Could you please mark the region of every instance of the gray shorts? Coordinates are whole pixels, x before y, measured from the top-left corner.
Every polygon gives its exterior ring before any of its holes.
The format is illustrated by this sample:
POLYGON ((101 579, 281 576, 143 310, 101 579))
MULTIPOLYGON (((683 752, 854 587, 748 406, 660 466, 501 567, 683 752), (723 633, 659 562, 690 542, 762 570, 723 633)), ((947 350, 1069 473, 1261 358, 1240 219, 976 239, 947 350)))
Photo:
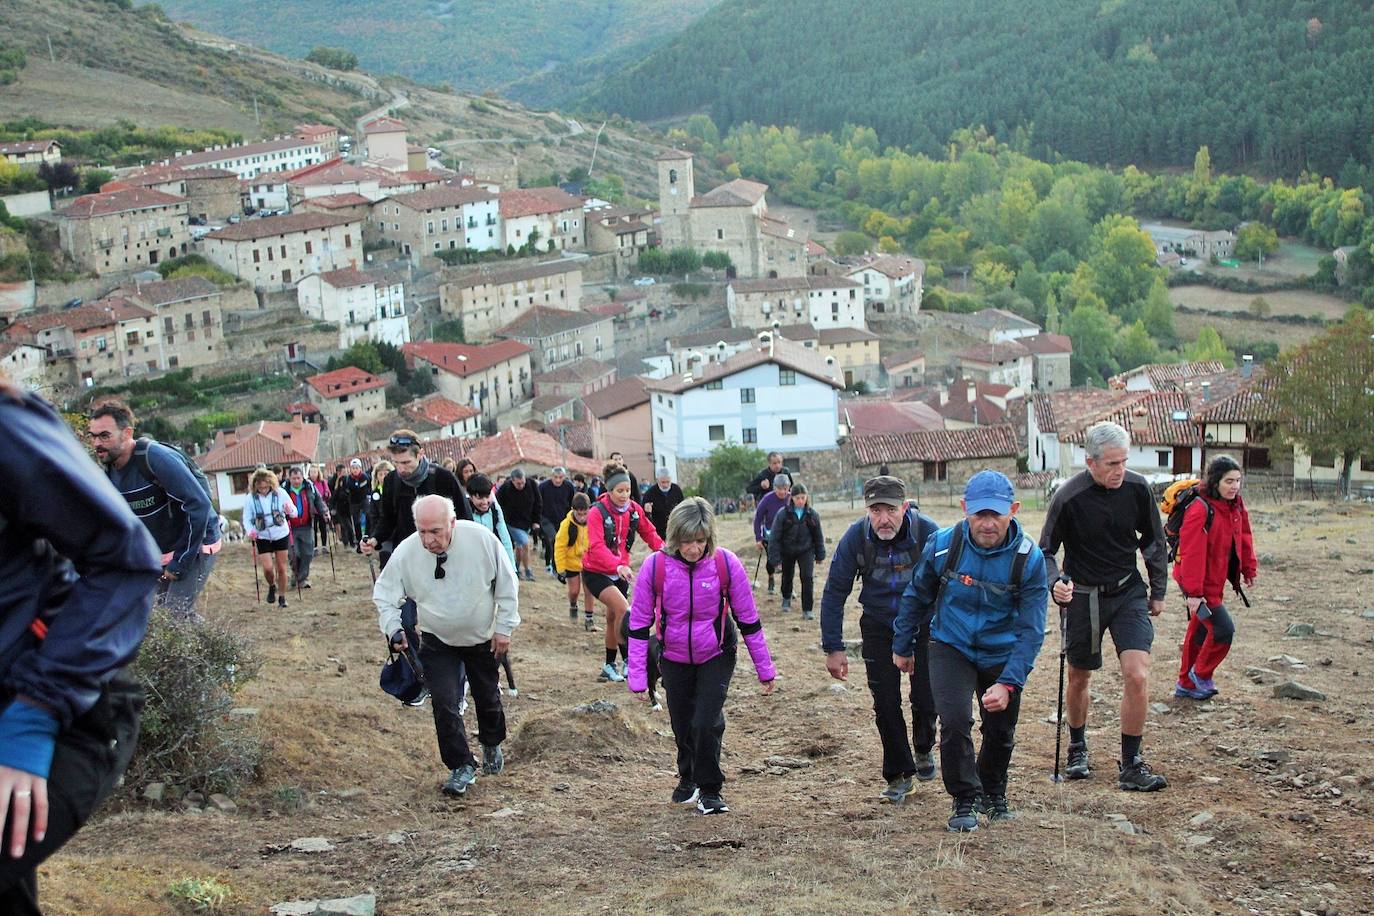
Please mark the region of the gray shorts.
POLYGON ((1110 633, 1117 656, 1127 650, 1151 651, 1154 632, 1148 608, 1148 590, 1146 584, 1136 576, 1133 581, 1122 586, 1118 592, 1101 591, 1094 594, 1082 591, 1078 585, 1067 613, 1067 660, 1073 667, 1084 670, 1096 670, 1102 667, 1101 641, 1104 633, 1110 633), (1093 603, 1097 606, 1094 616, 1093 603))

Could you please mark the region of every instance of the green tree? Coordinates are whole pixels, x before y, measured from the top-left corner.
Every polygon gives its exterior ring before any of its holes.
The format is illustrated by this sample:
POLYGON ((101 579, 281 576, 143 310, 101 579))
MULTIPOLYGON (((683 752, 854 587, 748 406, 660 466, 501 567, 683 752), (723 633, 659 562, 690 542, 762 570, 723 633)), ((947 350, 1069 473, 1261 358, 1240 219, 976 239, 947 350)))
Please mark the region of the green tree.
POLYGON ((699 270, 702 265, 702 256, 694 249, 686 247, 678 247, 668 252, 667 259, 668 273, 685 274, 699 270))
POLYGON ((728 253, 721 251, 708 251, 702 257, 702 265, 713 270, 727 270, 734 265, 728 253))
POLYGON ((1200 331, 1196 340, 1185 351, 1186 360, 1199 362, 1212 361, 1219 361, 1224 365, 1229 367, 1234 365, 1234 354, 1224 343, 1218 332, 1211 326, 1204 326, 1200 331))
POLYGON ((454 318, 440 323, 434 326, 432 336, 434 341, 439 342, 465 343, 464 329, 461 318, 454 318))
POLYGON ((1308 454, 1326 453, 1341 456, 1340 491, 1349 496, 1351 471, 1360 454, 1368 453, 1374 440, 1374 338, 1374 319, 1367 313, 1358 313, 1302 346, 1281 355, 1273 371, 1278 380, 1273 396, 1277 425, 1286 439, 1302 447, 1308 454))
POLYGON ((1210 149, 1204 144, 1198 150, 1194 158, 1193 173, 1187 192, 1186 200, 1189 207, 1198 210, 1205 204, 1212 180, 1210 149))
POLYGON ((1172 347, 1178 342, 1174 324, 1174 308, 1170 300, 1167 287, 1162 277, 1156 276, 1141 310, 1141 318, 1148 333, 1162 347, 1172 347))
POLYGON ((1258 222, 1250 222, 1240 228, 1237 234, 1237 241, 1235 247, 1235 256, 1241 260, 1259 260, 1261 256, 1271 255, 1278 248, 1278 238, 1276 230, 1271 227, 1258 222))
POLYGON ((1160 348, 1148 331, 1143 321, 1137 321, 1115 338, 1114 354, 1120 371, 1127 371, 1142 365, 1159 362, 1161 354, 1160 348))
POLYGON ((712 450, 707 468, 702 473, 698 488, 701 494, 709 499, 726 498, 736 498, 742 495, 754 475, 766 462, 765 453, 760 449, 727 441, 717 446, 712 450))
POLYGON ((1071 380, 1074 385, 1090 384, 1101 387, 1107 378, 1119 372, 1113 349, 1119 321, 1102 309, 1085 304, 1076 306, 1062 322, 1062 332, 1071 338, 1073 345, 1071 361, 1071 380))
POLYGON ((1126 313, 1131 305, 1144 300, 1160 271, 1156 262, 1153 240, 1130 219, 1112 227, 1106 233, 1099 248, 1086 263, 1092 287, 1102 298, 1113 313, 1126 313))
POLYGON ((669 272, 669 262, 667 252, 660 248, 648 248, 639 254, 638 263, 639 270, 646 274, 653 275, 661 275, 669 272))
POLYGON ((844 256, 861 254, 872 249, 872 241, 868 236, 860 232, 852 231, 842 231, 836 237, 834 243, 834 250, 837 255, 844 256))
POLYGON ((321 45, 314 48, 306 55, 305 60, 328 68, 346 72, 356 69, 358 62, 357 55, 344 49, 325 46, 321 45))
POLYGON ((1262 296, 1256 296, 1250 303, 1248 307, 1249 313, 1253 316, 1261 319, 1269 317, 1272 310, 1270 305, 1266 299, 1262 296))
POLYGON ((338 361, 339 368, 352 366, 375 375, 378 375, 387 370, 375 343, 369 340, 360 340, 351 345, 340 357, 338 361))

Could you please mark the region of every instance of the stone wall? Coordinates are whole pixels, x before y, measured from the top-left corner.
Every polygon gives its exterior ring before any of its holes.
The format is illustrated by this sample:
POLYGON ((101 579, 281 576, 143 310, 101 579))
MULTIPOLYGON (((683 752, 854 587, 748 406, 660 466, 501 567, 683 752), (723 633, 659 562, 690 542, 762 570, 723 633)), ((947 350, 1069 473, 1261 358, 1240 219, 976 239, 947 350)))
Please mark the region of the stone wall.
MULTIPOLYGON (((785 459, 798 459, 800 466, 793 479, 806 485, 813 501, 846 498, 851 494, 853 473, 845 460, 840 448, 786 455, 785 459)), ((677 482, 685 489, 699 486, 701 475, 709 465, 709 458, 691 459, 680 457, 677 461, 678 477, 677 482)), ((703 494, 709 498, 722 497, 737 497, 743 494, 703 494)))

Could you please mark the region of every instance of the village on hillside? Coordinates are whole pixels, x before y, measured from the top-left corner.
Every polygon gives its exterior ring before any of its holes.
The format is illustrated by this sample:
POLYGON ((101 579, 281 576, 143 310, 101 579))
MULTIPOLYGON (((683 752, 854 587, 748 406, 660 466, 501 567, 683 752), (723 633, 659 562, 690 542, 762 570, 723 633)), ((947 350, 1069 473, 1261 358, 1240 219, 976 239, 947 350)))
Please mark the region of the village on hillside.
MULTIPOLYGON (((784 454, 788 467, 822 497, 845 497, 884 464, 915 487, 949 492, 980 467, 1000 468, 1033 493, 1084 467, 1083 431, 1097 421, 1113 419, 1132 431, 1131 467, 1158 480, 1198 473, 1218 450, 1239 456, 1257 486, 1331 488, 1339 473, 1335 458, 1275 445, 1266 369, 1247 356, 1231 370, 1214 361, 1143 366, 1112 378, 1107 389, 1070 386, 1071 339, 1008 311, 990 308, 967 314, 922 309, 926 264, 903 253, 838 256, 768 206, 768 185, 742 178, 699 188, 691 152, 665 148, 653 162, 659 197, 648 206, 617 205, 588 194, 580 183, 520 188, 518 159, 491 158, 450 169, 395 116, 383 114, 356 124, 352 136, 324 124, 301 124, 287 137, 181 153, 162 162, 120 171, 95 193, 57 198, 44 190, 4 199, 10 215, 47 223, 80 280, 55 284, 19 282, 0 286, 0 363, 9 376, 69 407, 176 372, 235 393, 217 407, 171 405, 169 417, 211 416, 182 441, 211 475, 222 512, 239 506, 255 466, 305 462, 328 465, 380 453, 392 429, 413 428, 427 439, 431 454, 460 458, 499 441, 500 473, 522 464, 536 473, 619 450, 642 481, 663 467, 685 487, 697 486, 715 448, 727 442, 784 454), (401 360, 383 370, 349 362, 369 342, 398 350, 401 360)), ((1229 258, 1235 235, 1147 225, 1162 267, 1176 269, 1183 255, 1229 258)), ((0 155, 25 169, 62 161, 58 141, 0 143, 0 155)), ((1374 483, 1367 460, 1352 472, 1356 488, 1374 483)))

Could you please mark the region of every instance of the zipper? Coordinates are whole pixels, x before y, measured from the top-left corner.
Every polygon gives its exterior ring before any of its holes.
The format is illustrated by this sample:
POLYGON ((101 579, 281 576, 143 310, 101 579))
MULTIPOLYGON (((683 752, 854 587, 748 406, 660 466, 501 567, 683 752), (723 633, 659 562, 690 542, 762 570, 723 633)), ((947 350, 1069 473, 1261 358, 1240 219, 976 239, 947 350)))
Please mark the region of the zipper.
POLYGON ((688 564, 689 586, 688 590, 689 598, 689 611, 687 636, 689 663, 696 664, 695 660, 692 636, 694 625, 694 603, 695 585, 694 581, 695 563, 688 564))

